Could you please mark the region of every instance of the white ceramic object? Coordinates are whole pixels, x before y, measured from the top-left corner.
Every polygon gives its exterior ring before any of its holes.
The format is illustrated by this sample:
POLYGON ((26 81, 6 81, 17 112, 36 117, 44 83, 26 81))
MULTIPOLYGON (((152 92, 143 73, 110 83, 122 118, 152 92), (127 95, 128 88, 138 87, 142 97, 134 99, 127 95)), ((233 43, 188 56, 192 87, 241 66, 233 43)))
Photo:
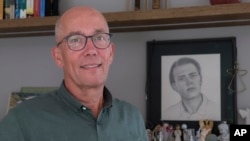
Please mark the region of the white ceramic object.
POLYGON ((134 0, 59 0, 59 13, 60 15, 68 9, 75 6, 82 5, 90 6, 95 8, 104 13, 110 12, 127 11, 133 10, 134 6, 134 0))

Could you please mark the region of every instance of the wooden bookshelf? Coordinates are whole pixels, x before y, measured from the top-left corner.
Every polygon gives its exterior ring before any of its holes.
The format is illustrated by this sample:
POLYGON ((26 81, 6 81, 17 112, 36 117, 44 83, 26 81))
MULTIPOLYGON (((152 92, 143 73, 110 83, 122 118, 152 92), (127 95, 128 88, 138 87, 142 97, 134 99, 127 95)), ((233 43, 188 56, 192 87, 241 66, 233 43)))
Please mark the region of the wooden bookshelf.
MULTIPOLYGON (((221 27, 229 26, 250 25, 250 3, 240 3, 236 4, 228 4, 208 6, 201 6, 189 7, 177 8, 159 9, 143 11, 132 11, 122 12, 104 13, 110 27, 111 32, 135 32, 139 31, 162 30, 182 29, 191 28, 221 27)), ((38 36, 54 35, 54 25, 56 21, 59 17, 57 16, 50 16, 52 17, 34 18, 20 19, 4 20, 0 20, 0 38, 9 37, 38 36)))

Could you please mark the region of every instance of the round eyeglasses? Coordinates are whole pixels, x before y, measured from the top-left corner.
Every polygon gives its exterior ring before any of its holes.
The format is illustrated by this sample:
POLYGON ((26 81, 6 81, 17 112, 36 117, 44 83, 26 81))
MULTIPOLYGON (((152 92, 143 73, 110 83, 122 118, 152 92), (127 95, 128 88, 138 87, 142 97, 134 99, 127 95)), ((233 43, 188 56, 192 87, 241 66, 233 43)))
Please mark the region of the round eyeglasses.
POLYGON ((84 49, 87 43, 88 38, 90 38, 95 47, 99 49, 103 49, 108 48, 111 42, 111 38, 112 34, 110 33, 98 33, 91 36, 86 36, 81 34, 77 34, 69 35, 65 37, 59 42, 57 44, 58 47, 65 39, 67 42, 67 44, 70 49, 74 51, 78 51, 84 49))

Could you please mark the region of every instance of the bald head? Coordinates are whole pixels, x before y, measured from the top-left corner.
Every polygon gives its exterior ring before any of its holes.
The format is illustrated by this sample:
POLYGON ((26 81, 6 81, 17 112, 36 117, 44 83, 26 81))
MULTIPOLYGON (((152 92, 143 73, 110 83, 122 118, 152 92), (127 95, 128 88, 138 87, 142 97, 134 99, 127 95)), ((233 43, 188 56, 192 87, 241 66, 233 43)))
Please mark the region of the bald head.
POLYGON ((78 6, 70 9, 63 13, 63 14, 57 21, 55 27, 55 32, 56 42, 58 42, 64 37, 68 35, 72 32, 79 32, 86 35, 91 34, 95 34, 93 33, 88 33, 91 32, 102 32, 109 33, 109 30, 107 22, 105 18, 102 14, 102 13, 95 9, 91 7, 83 6, 78 6), (94 31, 90 31, 90 29, 96 30, 94 31))

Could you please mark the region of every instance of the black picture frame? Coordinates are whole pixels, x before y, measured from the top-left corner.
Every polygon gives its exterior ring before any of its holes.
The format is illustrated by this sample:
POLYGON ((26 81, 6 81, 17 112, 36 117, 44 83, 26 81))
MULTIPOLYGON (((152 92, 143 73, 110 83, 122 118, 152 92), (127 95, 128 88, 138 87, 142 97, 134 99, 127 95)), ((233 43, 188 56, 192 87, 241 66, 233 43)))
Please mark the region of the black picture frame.
POLYGON ((171 124, 181 124, 185 123, 188 126, 197 129, 199 128, 198 120, 182 120, 162 119, 161 116, 163 107, 162 106, 162 95, 163 89, 162 82, 163 84, 162 71, 164 62, 164 57, 170 57, 165 60, 173 60, 177 58, 188 56, 194 58, 198 56, 197 61, 205 61, 204 65, 206 68, 201 67, 203 71, 206 70, 208 75, 208 73, 213 74, 214 68, 219 75, 220 87, 218 88, 220 101, 220 119, 214 121, 216 125, 222 121, 226 121, 230 124, 235 124, 237 121, 237 105, 236 94, 228 89, 229 83, 231 89, 236 90, 236 80, 232 80, 232 74, 228 73, 228 69, 232 70, 236 61, 237 56, 236 39, 235 37, 224 37, 222 38, 213 38, 197 39, 175 40, 155 41, 155 40, 147 42, 147 85, 146 83, 147 103, 146 124, 147 128, 152 129, 157 125, 162 123, 167 122, 171 124), (213 64, 218 64, 218 62, 216 62, 216 58, 219 59, 219 66, 213 66, 213 64), (209 69, 209 64, 212 65, 209 69), (210 56, 207 59, 206 56, 210 56), (209 59, 213 58, 212 61, 209 59))

